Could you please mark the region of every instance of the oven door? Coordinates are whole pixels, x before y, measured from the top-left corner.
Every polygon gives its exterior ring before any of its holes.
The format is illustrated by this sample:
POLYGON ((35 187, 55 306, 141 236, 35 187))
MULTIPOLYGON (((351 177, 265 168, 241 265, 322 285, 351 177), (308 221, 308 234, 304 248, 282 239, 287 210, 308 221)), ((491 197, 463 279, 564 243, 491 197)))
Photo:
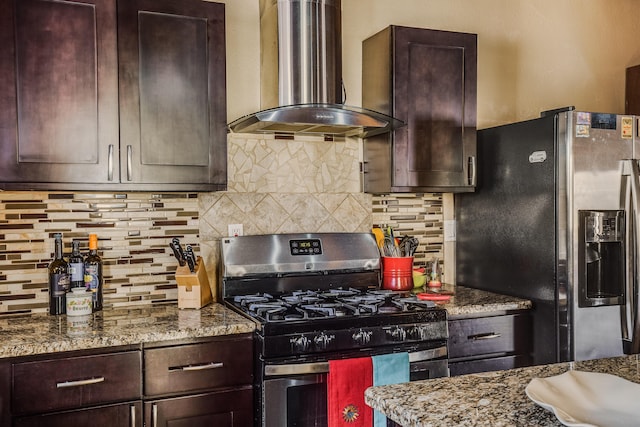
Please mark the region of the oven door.
MULTIPOLYGON (((265 364, 264 379, 262 393, 262 427, 327 427, 327 374, 329 370, 329 362, 317 362, 315 363, 281 364, 275 365, 265 364)), ((410 367, 410 377, 411 381, 448 376, 447 346, 440 347, 409 353, 410 367)))

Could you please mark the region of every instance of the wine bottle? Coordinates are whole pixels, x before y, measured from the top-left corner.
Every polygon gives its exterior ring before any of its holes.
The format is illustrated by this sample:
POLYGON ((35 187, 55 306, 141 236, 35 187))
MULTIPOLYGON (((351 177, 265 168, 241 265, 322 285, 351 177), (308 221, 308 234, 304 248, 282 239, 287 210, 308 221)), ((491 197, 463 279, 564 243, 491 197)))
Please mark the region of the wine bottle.
POLYGON ((49 286, 49 314, 54 315, 66 314, 66 293, 69 289, 70 282, 68 272, 68 265, 63 256, 62 233, 54 233, 54 258, 48 266, 49 286))
POLYGON ((84 261, 84 282, 87 289, 91 291, 92 295, 93 311, 101 310, 103 306, 103 281, 102 260, 97 252, 98 244, 98 239, 96 234, 89 234, 89 252, 84 261))
POLYGON ((73 240, 72 243, 72 253, 68 261, 68 270, 70 281, 70 287, 72 288, 85 287, 84 276, 84 263, 82 255, 79 248, 79 241, 73 240))

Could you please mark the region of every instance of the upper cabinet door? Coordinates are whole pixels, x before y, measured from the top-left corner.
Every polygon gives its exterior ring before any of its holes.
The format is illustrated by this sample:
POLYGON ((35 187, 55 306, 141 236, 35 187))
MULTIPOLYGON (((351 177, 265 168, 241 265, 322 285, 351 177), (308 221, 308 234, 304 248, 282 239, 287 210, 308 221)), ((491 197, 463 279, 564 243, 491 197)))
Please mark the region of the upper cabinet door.
POLYGON ((0 159, 0 189, 102 190, 119 191, 208 191, 226 189, 226 102, 224 5, 201 0, 79 0, 0 0, 0 159))
POLYGON ((127 0, 118 3, 118 27, 120 103, 120 147, 121 181, 128 184, 178 184, 201 183, 203 189, 224 189, 226 184, 226 106, 224 5, 198 0, 127 0))
POLYGON ((477 36, 472 34, 391 26, 365 41, 363 47, 363 107, 379 109, 405 122, 405 126, 385 135, 365 140, 365 192, 446 192, 473 191, 475 187, 476 127, 477 36))
POLYGON ((90 183, 118 182, 118 120, 116 14, 115 3, 111 0, 62 1, 39 0, 0 0, 0 9, 0 116, 0 181, 9 188, 37 188, 42 182, 59 183, 79 182, 90 183))

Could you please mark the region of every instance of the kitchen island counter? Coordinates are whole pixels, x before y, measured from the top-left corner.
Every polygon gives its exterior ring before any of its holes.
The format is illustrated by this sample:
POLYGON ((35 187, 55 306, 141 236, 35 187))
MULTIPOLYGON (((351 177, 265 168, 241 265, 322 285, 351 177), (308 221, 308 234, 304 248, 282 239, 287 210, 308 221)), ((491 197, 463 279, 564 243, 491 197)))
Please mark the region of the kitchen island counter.
POLYGON ((198 310, 190 309, 179 309, 176 304, 168 304, 122 309, 112 309, 100 311, 88 316, 52 316, 43 313, 11 316, 0 319, 0 358, 52 353, 148 343, 209 337, 253 332, 256 328, 254 323, 220 304, 214 303, 198 310))
POLYGON ((612 374, 640 384, 639 359, 637 355, 578 362, 571 362, 460 376, 448 378, 442 378, 369 388, 365 393, 365 401, 369 405, 404 427, 471 426, 562 426, 553 413, 542 408, 529 399, 525 393, 525 388, 532 379, 538 377, 548 377, 561 374, 571 369, 582 371, 597 372, 612 374))

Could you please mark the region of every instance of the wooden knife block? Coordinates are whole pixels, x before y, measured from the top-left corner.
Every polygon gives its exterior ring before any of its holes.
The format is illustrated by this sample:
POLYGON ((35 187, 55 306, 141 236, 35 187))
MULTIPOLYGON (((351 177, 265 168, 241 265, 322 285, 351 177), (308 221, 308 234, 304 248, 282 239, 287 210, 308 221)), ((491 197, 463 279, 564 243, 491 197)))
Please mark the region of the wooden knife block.
POLYGON ((195 272, 191 273, 187 265, 178 267, 175 272, 175 276, 178 287, 178 307, 181 309, 190 308, 199 309, 212 302, 212 295, 206 270, 202 257, 198 257, 195 272))

